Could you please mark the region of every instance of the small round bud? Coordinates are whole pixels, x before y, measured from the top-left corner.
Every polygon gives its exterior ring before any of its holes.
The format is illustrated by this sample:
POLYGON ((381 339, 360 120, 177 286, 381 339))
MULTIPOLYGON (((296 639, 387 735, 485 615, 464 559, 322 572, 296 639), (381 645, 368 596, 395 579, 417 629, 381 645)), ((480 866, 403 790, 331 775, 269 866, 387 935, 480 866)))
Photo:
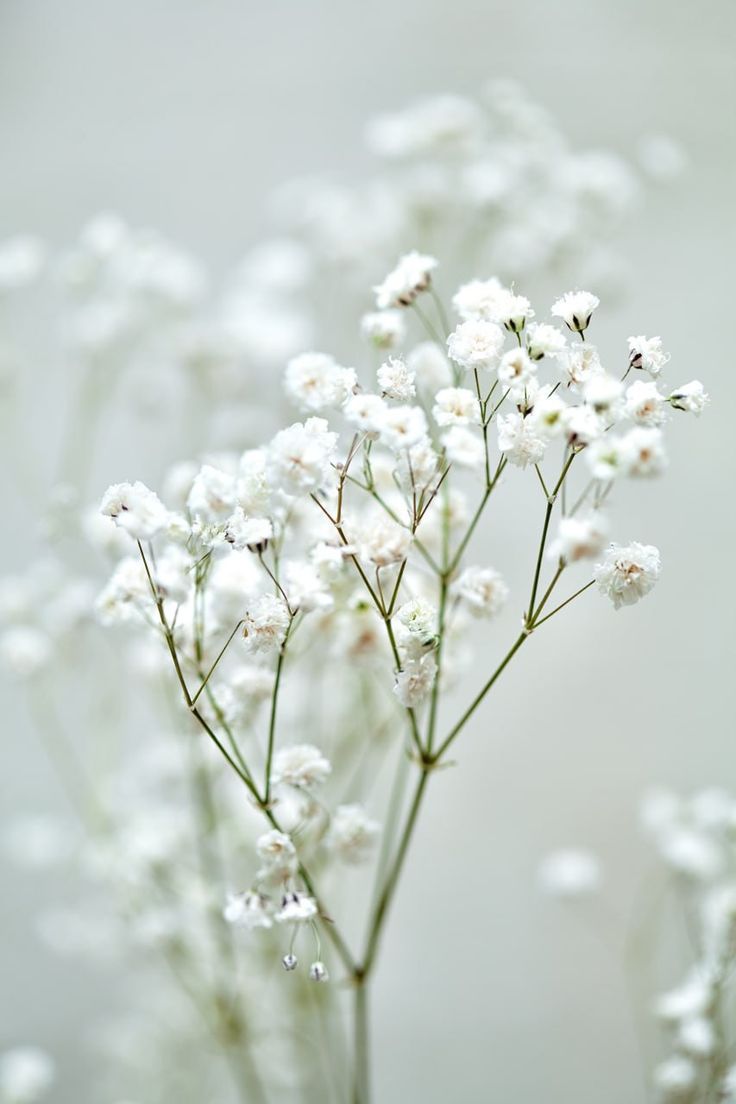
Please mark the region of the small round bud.
POLYGON ((282 959, 282 965, 285 971, 290 972, 296 969, 298 962, 297 957, 291 953, 285 954, 282 959))
POLYGON ((323 962, 317 961, 312 963, 309 970, 309 975, 310 979, 316 982, 325 982, 329 980, 329 974, 323 962))

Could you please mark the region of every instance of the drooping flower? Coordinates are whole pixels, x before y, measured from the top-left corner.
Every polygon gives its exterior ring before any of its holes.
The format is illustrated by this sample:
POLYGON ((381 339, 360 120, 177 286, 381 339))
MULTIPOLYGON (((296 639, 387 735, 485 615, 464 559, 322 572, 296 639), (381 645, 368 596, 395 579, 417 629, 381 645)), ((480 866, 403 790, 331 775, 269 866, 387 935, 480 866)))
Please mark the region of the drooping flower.
POLYGON ((431 274, 438 264, 436 258, 413 251, 402 256, 393 270, 388 274, 383 282, 374 288, 376 295, 376 305, 379 310, 409 306, 414 302, 418 295, 429 288, 431 280, 431 274))

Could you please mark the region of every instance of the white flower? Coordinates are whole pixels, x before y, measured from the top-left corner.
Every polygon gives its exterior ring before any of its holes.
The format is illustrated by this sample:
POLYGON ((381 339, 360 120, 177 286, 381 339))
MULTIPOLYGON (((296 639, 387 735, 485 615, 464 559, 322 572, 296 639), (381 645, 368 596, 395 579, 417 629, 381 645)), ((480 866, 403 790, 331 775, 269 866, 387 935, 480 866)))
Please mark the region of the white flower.
POLYGON ((262 552, 273 535, 273 529, 271 521, 266 518, 248 517, 239 505, 226 523, 224 535, 225 539, 237 551, 248 549, 254 552, 262 552))
POLYGON ((603 550, 608 528, 607 520, 601 515, 596 513, 584 518, 569 517, 561 519, 556 539, 550 546, 549 553, 551 557, 561 559, 568 563, 597 557, 603 550))
POLYGON ((390 272, 382 283, 374 288, 376 295, 376 306, 380 309, 410 306, 421 292, 426 291, 430 285, 432 271, 437 267, 438 261, 433 257, 413 251, 400 258, 395 269, 390 272))
POLYGON ((668 832, 664 833, 658 843, 661 855, 666 864, 678 873, 687 877, 703 881, 708 881, 716 877, 722 870, 722 856, 720 850, 712 838, 705 833, 687 826, 677 826, 668 832))
POLYGON ((474 280, 461 286, 454 296, 452 301, 454 309, 463 320, 474 320, 491 321, 496 319, 498 313, 497 306, 506 290, 497 278, 492 277, 486 281, 474 280))
POLYGON ((567 403, 556 394, 552 394, 549 385, 540 386, 533 398, 532 409, 527 419, 535 433, 543 437, 553 438, 561 434, 564 428, 564 413, 567 408, 567 403))
POLYGON ((541 864, 538 877, 540 888, 550 896, 570 899, 593 895, 599 890, 601 881, 601 872, 599 863, 596 857, 587 851, 574 849, 566 849, 551 853, 541 864))
POLYGON ((498 447, 511 463, 523 468, 530 464, 538 463, 542 459, 549 444, 549 436, 540 434, 538 424, 518 413, 511 413, 498 416, 498 447))
POLYGON ((304 894, 295 892, 286 894, 283 898, 281 907, 275 917, 278 922, 305 922, 314 918, 317 914, 317 906, 314 899, 304 894))
POLYGON ((229 896, 223 912, 224 919, 231 924, 249 929, 262 928, 271 928, 273 923, 271 912, 271 904, 269 898, 256 892, 249 891, 242 894, 229 896))
POLYGON ((403 314, 398 310, 387 310, 365 314, 361 321, 361 329, 362 335, 380 349, 388 349, 393 348, 402 343, 406 334, 406 326, 403 314))
POLYGON ((273 764, 273 782, 283 783, 299 789, 308 790, 323 783, 331 772, 331 765, 318 748, 308 744, 286 746, 275 753, 273 764))
POLYGON ((408 645, 410 650, 418 654, 435 645, 437 628, 437 611, 434 606, 420 598, 410 600, 402 605, 395 616, 402 627, 406 630, 406 640, 401 640, 404 647, 408 645))
POLYGON ((47 633, 31 625, 18 625, 10 628, 0 636, 0 663, 17 678, 28 678, 40 671, 50 662, 53 656, 52 643, 47 633))
POLYGON ((187 500, 187 506, 192 516, 201 522, 215 524, 224 522, 233 512, 237 503, 236 479, 234 474, 209 465, 204 465, 193 481, 187 500))
POLYGON ((352 393, 357 383, 356 372, 351 368, 345 368, 336 363, 333 357, 327 354, 316 352, 307 352, 293 358, 287 365, 285 376, 285 389, 288 396, 298 405, 308 411, 318 413, 328 409, 339 409, 352 393))
POLYGON ((504 343, 504 335, 502 329, 493 322, 481 320, 471 320, 460 323, 448 339, 447 346, 450 359, 465 369, 491 369, 499 357, 504 343))
POLYGON ((630 419, 640 425, 651 427, 660 425, 666 420, 666 409, 665 400, 654 382, 646 382, 641 380, 633 383, 626 391, 625 412, 630 419))
POLYGON ((243 635, 247 650, 254 654, 278 650, 285 639, 290 621, 290 616, 283 599, 272 594, 265 594, 251 600, 244 615, 243 635))
POLYGON ((400 671, 396 673, 393 691, 401 704, 407 708, 415 708, 423 702, 432 689, 437 673, 437 664, 431 652, 418 658, 408 660, 400 671))
POLYGON ((268 877, 275 880, 285 880, 294 875, 298 867, 298 860, 296 850, 292 841, 288 835, 274 829, 260 836, 256 842, 256 852, 264 865, 258 877, 268 877))
POLYGON ((378 567, 385 567, 406 560, 412 541, 411 531, 396 523, 382 511, 368 514, 355 529, 353 541, 361 558, 370 561, 378 567))
POLYGON ((561 318, 570 329, 577 332, 583 332, 588 328, 593 311, 599 306, 600 300, 593 294, 586 291, 576 291, 566 293, 552 305, 551 312, 553 316, 561 318))
POLYGON ((453 594, 464 603, 473 615, 479 617, 491 617, 498 613, 508 599, 509 589, 498 572, 491 568, 471 567, 466 568, 454 583, 452 587, 453 594))
POLYGON ((682 984, 658 997, 653 1008, 656 1016, 665 1023, 673 1025, 688 1018, 699 1017, 707 1013, 711 1006, 714 994, 712 981, 704 970, 696 967, 688 975, 682 984))
POLYGON ((629 431, 621 440, 621 447, 624 453, 627 475, 635 477, 651 477, 659 475, 666 469, 667 459, 664 447, 664 439, 660 429, 637 426, 629 431))
POLYGON ((8 1050, 0 1055, 0 1099, 6 1104, 33 1104, 43 1096, 51 1086, 55 1077, 55 1065, 51 1058, 43 1051, 36 1047, 24 1046, 8 1050))
POLYGON ((681 1023, 677 1036, 677 1043, 680 1049, 695 1058, 707 1057, 714 1052, 716 1041, 715 1031, 712 1022, 704 1017, 691 1017, 681 1023))
POLYGON ((478 469, 483 466, 485 458, 485 450, 483 441, 480 435, 463 426, 453 426, 442 436, 442 442, 448 461, 457 466, 473 469, 478 469))
POLYGON ((416 406, 399 406, 388 408, 380 428, 380 438, 387 447, 394 451, 398 451, 410 448, 420 443, 427 435, 428 430, 426 418, 422 409, 416 406))
POLYGON ((514 294, 511 290, 503 289, 496 298, 494 320, 500 323, 508 330, 513 333, 520 333, 527 321, 534 316, 534 312, 529 301, 526 297, 514 294))
POLYGON ((156 494, 141 482, 132 483, 123 483, 110 486, 104 494, 100 508, 102 514, 111 517, 118 526, 128 532, 136 541, 150 541, 168 527, 170 515, 156 494))
POLYGON ((404 403, 414 398, 416 393, 415 380, 415 372, 409 368, 403 359, 391 357, 383 364, 379 368, 377 372, 377 382, 384 396, 404 403))
POLYGON ((32 283, 41 273, 46 257, 45 247, 39 239, 26 235, 19 235, 0 242, 0 293, 16 290, 32 283))
POLYGON ((616 610, 625 605, 632 605, 651 591, 659 576, 661 568, 660 553, 656 547, 633 542, 626 546, 611 544, 603 561, 595 565, 593 575, 601 592, 611 599, 616 610))
POLYGON ((625 445, 623 437, 615 437, 611 435, 605 435, 592 443, 585 451, 586 459, 594 478, 603 481, 609 481, 629 471, 630 454, 625 445))
POLYGON ((643 369, 647 371, 654 377, 660 374, 661 370, 671 357, 662 350, 662 339, 658 336, 648 338, 644 336, 634 336, 628 338, 628 345, 630 352, 630 367, 637 369, 643 369))
POLYGON ((566 347, 566 336, 556 327, 546 323, 532 323, 527 330, 527 350, 532 360, 538 360, 545 356, 556 357, 566 347))
POLYGON ((290 494, 316 491, 329 482, 331 475, 331 462, 337 443, 337 434, 329 431, 327 421, 319 418, 310 418, 304 423, 296 423, 276 434, 268 448, 266 467, 268 477, 273 484, 290 494))
POLYGON ((696 1086, 698 1073, 697 1068, 691 1060, 681 1055, 673 1055, 656 1066, 653 1076, 654 1085, 659 1095, 659 1099, 666 1104, 672 1104, 692 1100, 691 1095, 696 1086))
POLYGON ((228 681, 219 691, 219 702, 227 719, 230 724, 241 724, 251 719, 256 707, 271 697, 273 691, 274 673, 263 665, 241 665, 229 676, 228 681))
POLYGON ((289 599, 289 603, 293 610, 298 609, 307 612, 328 609, 333 605, 332 595, 326 590, 322 579, 316 566, 304 560, 292 560, 285 563, 283 575, 284 580, 283 585, 289 599))
POLYGON ((445 388, 437 393, 431 414, 439 427, 458 425, 479 424, 481 419, 480 408, 477 397, 470 390, 462 388, 445 388))
POLYGON ((621 381, 605 373, 591 375, 582 387, 582 392, 585 403, 598 415, 610 423, 617 421, 622 414, 622 404, 621 399, 623 388, 621 381))
POLYGON ((563 428, 569 444, 574 447, 588 445, 600 437, 604 432, 605 426, 602 420, 592 407, 583 405, 569 407, 562 413, 562 420, 563 428))
POLYGON ((338 805, 331 820, 330 827, 326 840, 326 845, 339 859, 348 864, 360 864, 368 858, 377 838, 380 833, 380 825, 368 817, 362 806, 356 804, 338 805))
POLYGON ((410 351, 406 359, 408 367, 414 372, 417 383, 423 390, 431 394, 445 386, 449 386, 453 382, 452 370, 443 349, 433 341, 426 341, 418 344, 410 351))
POLYGON ((603 370, 597 350, 594 345, 577 342, 565 348, 558 357, 558 365, 564 381, 570 386, 580 389, 584 385, 595 375, 601 374, 603 370))
POLYGON ((498 368, 498 379, 505 388, 513 386, 522 387, 536 375, 536 365, 530 358, 525 349, 517 348, 511 350, 504 354, 498 368))
POLYGON ((709 397, 700 381, 694 380, 681 386, 671 393, 667 401, 676 409, 694 414, 698 416, 702 411, 709 401, 709 397))
POLYGON ((343 413, 347 421, 358 429, 373 434, 379 433, 385 421, 388 406, 381 396, 367 392, 360 392, 348 399, 343 409, 343 413))

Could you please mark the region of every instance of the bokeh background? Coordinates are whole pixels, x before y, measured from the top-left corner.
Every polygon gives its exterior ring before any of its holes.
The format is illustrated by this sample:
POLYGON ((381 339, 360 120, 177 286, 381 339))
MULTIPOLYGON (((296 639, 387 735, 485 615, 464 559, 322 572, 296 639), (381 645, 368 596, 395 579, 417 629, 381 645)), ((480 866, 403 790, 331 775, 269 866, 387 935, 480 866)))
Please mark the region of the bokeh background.
MULTIPOLYGON (((667 0, 466 0, 274 1, 176 0, 99 4, 92 0, 4 0, 0 6, 0 237, 30 230, 58 244, 70 241, 91 213, 111 208, 188 246, 218 273, 260 235, 267 196, 283 179, 317 170, 356 176, 365 163, 361 132, 366 117, 428 92, 475 92, 488 77, 513 76, 553 113, 574 142, 632 153, 642 135, 667 132, 687 150, 688 168, 674 184, 647 197, 618 241, 631 266, 624 296, 601 312, 595 336, 602 347, 632 333, 661 333, 672 353, 671 380, 704 379, 714 401, 702 421, 673 427, 669 477, 618 497, 615 535, 659 544, 664 554, 664 578, 648 602, 615 616, 591 595, 526 648, 459 749, 460 766, 437 779, 393 917, 374 1003, 378 1101, 502 1100, 610 1104, 643 1101, 641 1060, 620 963, 605 937, 616 918, 629 916, 650 862, 637 825, 637 802, 648 785, 734 785, 733 523, 732 311, 736 8, 729 0, 674 5, 667 0), (606 901, 581 918, 539 899, 534 881, 538 861, 550 848, 580 842, 595 848, 606 865, 606 901)), ((38 945, 29 919, 58 885, 2 867, 0 1040, 5 1043, 33 1040, 55 1053, 64 1076, 53 1100, 75 1101, 88 1076, 80 1037, 98 1009, 114 1007, 117 979, 53 957, 38 945)), ((5 811, 62 807, 63 801, 17 696, 4 688, 0 786, 5 811)), ((30 555, 31 511, 13 491, 14 472, 3 471, 6 533, 0 552, 3 570, 17 569, 30 555)), ((147 472, 119 471, 119 458, 103 443, 95 460, 100 491, 114 478, 156 478, 172 456, 150 457, 147 472)), ((499 507, 494 563, 522 554, 532 538, 512 532, 509 504, 499 507)), ((55 415, 39 397, 39 413, 25 447, 42 454, 55 430, 55 415)))

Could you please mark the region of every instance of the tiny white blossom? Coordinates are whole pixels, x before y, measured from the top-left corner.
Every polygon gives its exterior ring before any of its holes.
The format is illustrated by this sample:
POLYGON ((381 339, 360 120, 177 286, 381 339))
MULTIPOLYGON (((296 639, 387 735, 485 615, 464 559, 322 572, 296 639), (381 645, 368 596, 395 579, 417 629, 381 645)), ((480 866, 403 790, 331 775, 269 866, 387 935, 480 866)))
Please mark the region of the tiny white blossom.
POLYGON ((380 309, 410 306, 421 292, 426 291, 430 285, 432 271, 437 267, 438 261, 433 257, 413 251, 400 258, 396 266, 386 277, 382 284, 375 287, 376 297, 376 307, 380 309))
POLYGON ((635 477, 653 477, 661 474, 667 466, 667 458, 664 446, 664 438, 660 429, 641 426, 636 426, 627 433, 621 440, 621 446, 625 455, 626 474, 635 477))
POLYGON ((279 923, 298 922, 305 922, 314 918, 317 914, 317 905, 313 898, 301 893, 294 892, 285 895, 280 909, 276 914, 275 918, 279 923))
POLYGON ((543 437, 553 438, 561 434, 564 428, 564 415, 567 405, 559 395, 551 393, 552 389, 547 385, 539 387, 534 397, 532 409, 529 415, 528 420, 535 433, 543 437))
MULTIPOLYGON (((383 512, 377 513, 366 516, 355 528, 354 542, 361 558, 370 561, 378 567, 386 567, 392 564, 401 562, 406 559, 412 540, 412 535, 410 530, 396 523, 383 512)), ((353 533, 350 526, 348 531, 353 533)))
POLYGON ((298 405, 305 410, 316 413, 327 410, 340 408, 352 393, 357 383, 356 372, 351 368, 346 368, 336 363, 333 357, 327 354, 316 352, 306 352, 292 359, 287 365, 284 382, 287 395, 298 405))
POLYGON ((600 417, 605 419, 609 424, 618 420, 622 412, 622 401, 623 385, 620 381, 606 373, 593 374, 582 386, 582 393, 585 403, 600 417))
POLYGON ((263 551, 273 536, 273 526, 268 518, 248 517, 239 505, 226 523, 224 535, 226 541, 237 551, 241 551, 247 548, 255 552, 263 551))
POLYGON ((123 483, 110 486, 104 494, 100 508, 101 513, 112 518, 117 526, 129 533, 132 538, 139 541, 148 541, 153 539, 168 527, 170 515, 156 494, 141 482, 123 483))
POLYGON ((580 389, 595 375, 601 374, 603 370, 597 349, 594 345, 577 342, 563 349, 557 360, 558 367, 565 383, 569 386, 580 389))
POLYGON ((388 407, 383 398, 379 395, 367 392, 359 392, 347 400, 343 409, 343 413, 347 421, 358 429, 374 435, 380 432, 385 420, 388 407))
POLYGON ((656 547, 633 542, 626 546, 612 544, 607 551, 603 561, 595 565, 593 574, 600 591, 612 601, 615 609, 633 604, 650 592, 659 577, 661 568, 660 554, 656 547))
POLYGON ((571 447, 586 446, 601 437, 605 430, 605 424, 601 418, 591 406, 582 405, 568 407, 562 414, 563 430, 571 447))
POLYGON ((399 406, 388 408, 380 428, 380 438, 387 447, 394 451, 398 451, 410 448, 418 444, 427 436, 428 428, 426 418, 422 409, 416 406, 399 406))
POLYGON ((467 321, 472 320, 492 321, 496 319, 498 312, 498 303, 506 290, 497 278, 492 277, 487 280, 474 280, 461 286, 454 296, 452 301, 454 309, 461 318, 467 321))
POLYGON ((590 445, 585 451, 585 457, 594 478, 603 481, 608 482, 620 476, 628 473, 630 462, 630 451, 626 448, 624 438, 613 436, 609 434, 601 437, 590 445))
POLYGON ((318 748, 308 744, 286 746, 276 752, 273 762, 273 782, 283 783, 299 789, 309 790, 323 783, 331 772, 331 765, 318 748))
POLYGON ((692 1099, 691 1094, 696 1087, 698 1073, 696 1065, 688 1058, 676 1054, 665 1060, 655 1067, 653 1078, 654 1085, 663 1104, 681 1104, 692 1099))
POLYGON ((498 613, 505 604, 509 595, 508 587, 498 572, 491 568, 471 567, 465 568, 452 587, 453 594, 462 602, 475 617, 491 617, 498 613))
POLYGON ((249 929, 262 928, 268 929, 272 927, 271 902, 265 895, 249 891, 243 894, 233 895, 229 897, 223 910, 223 917, 228 923, 249 929))
POLYGON ((536 366, 524 348, 516 348, 505 353, 500 362, 498 369, 498 379, 505 388, 513 386, 523 387, 536 375, 536 366))
POLYGON ((437 672, 437 664, 431 652, 418 658, 408 660, 400 671, 396 673, 393 691, 401 704, 407 708, 415 708, 423 702, 431 691, 434 684, 437 672))
POLYGON ((403 314, 398 310, 385 310, 365 314, 361 321, 361 329, 362 335, 380 349, 391 349, 402 343, 406 335, 406 326, 403 314))
POLYGON ((479 402, 474 393, 468 389, 460 388, 445 388, 437 393, 432 411, 432 416, 439 427, 458 425, 479 424, 481 419, 479 402))
POLYGON ((510 413, 498 416, 498 447, 511 463, 523 468, 530 464, 536 464, 543 458, 549 443, 549 436, 541 434, 538 425, 534 422, 518 413, 510 413))
POLYGON ((520 333, 527 321, 534 317, 534 312, 529 301, 526 297, 516 294, 507 288, 499 293, 495 306, 495 321, 499 322, 508 330, 513 333, 520 333))
POLYGON ((402 605, 397 612, 396 617, 399 623, 404 627, 410 640, 415 641, 420 651, 434 645, 436 641, 437 623, 437 611, 434 606, 420 598, 410 600, 402 605))
POLYGON ((633 369, 645 369, 651 376, 656 377, 671 357, 666 353, 662 350, 662 339, 658 336, 648 338, 644 336, 634 336, 628 338, 628 345, 630 353, 630 364, 633 369))
POLYGON ((449 386, 453 380, 452 370, 444 351, 439 345, 431 341, 426 341, 418 344, 409 352, 406 358, 408 367, 414 372, 417 385, 427 392, 433 394, 444 386, 449 386))
POLYGON ((702 411, 709 401, 709 396, 700 381, 694 380, 679 387, 670 394, 667 400, 673 408, 699 416, 702 411))
POLYGON ((404 403, 408 402, 416 396, 415 377, 415 372, 409 368, 403 359, 391 357, 383 364, 379 368, 377 372, 377 381, 383 395, 391 399, 404 403))
POLYGON ((234 511, 237 499, 236 479, 234 473, 206 464, 199 471, 193 481, 187 500, 187 507, 194 518, 206 523, 217 524, 225 521, 234 511))
POLYGON ((568 899, 580 898, 594 894, 599 890, 601 882, 601 872, 599 863, 595 856, 585 850, 567 849, 551 853, 540 866, 538 878, 540 887, 544 892, 551 896, 568 899))
POLYGON ((260 836, 256 842, 256 852, 264 865, 261 874, 266 874, 278 880, 286 880, 296 872, 298 865, 297 853, 291 838, 286 834, 274 829, 260 836))
POLYGON ((599 306, 600 300, 593 294, 586 291, 575 291, 566 293, 552 305, 551 312, 553 316, 561 318, 572 331, 583 332, 588 328, 593 311, 599 306))
POLYGON ((555 357, 560 354, 565 347, 567 342, 566 336, 555 326, 545 323, 532 323, 527 330, 527 350, 530 357, 534 360, 539 360, 546 356, 555 357))
POLYGON ((649 427, 655 427, 660 425, 666 420, 666 403, 655 382, 647 382, 639 380, 630 385, 626 390, 625 410, 628 417, 637 424, 649 427))
POLYGON ((339 805, 331 818, 329 833, 326 838, 326 846, 341 860, 349 864, 358 864, 364 862, 370 855, 380 831, 380 824, 369 818, 362 806, 355 804, 339 805))
POLYGON ((485 458, 485 450, 482 438, 479 434, 463 426, 453 426, 442 436, 442 442, 448 461, 457 466, 472 469, 478 469, 483 466, 485 458))
POLYGON ((331 478, 331 462, 337 443, 337 434, 330 432, 326 420, 314 417, 303 423, 296 423, 276 434, 268 448, 266 464, 267 474, 274 485, 291 494, 310 492, 322 488, 331 478))
POLYGON ((471 320, 460 323, 448 338, 447 347, 450 359, 465 369, 491 369, 497 361, 504 344, 504 335, 502 329, 493 322, 480 320, 471 320))
POLYGON ((243 637, 248 651, 254 654, 277 650, 284 641, 290 622, 290 616, 283 599, 272 594, 265 594, 250 600, 244 615, 243 637))
POLYGON ((554 558, 558 558, 570 563, 597 557, 603 550, 608 529, 607 520, 600 514, 596 513, 585 518, 569 517, 560 520, 556 539, 550 546, 549 555, 554 558))

